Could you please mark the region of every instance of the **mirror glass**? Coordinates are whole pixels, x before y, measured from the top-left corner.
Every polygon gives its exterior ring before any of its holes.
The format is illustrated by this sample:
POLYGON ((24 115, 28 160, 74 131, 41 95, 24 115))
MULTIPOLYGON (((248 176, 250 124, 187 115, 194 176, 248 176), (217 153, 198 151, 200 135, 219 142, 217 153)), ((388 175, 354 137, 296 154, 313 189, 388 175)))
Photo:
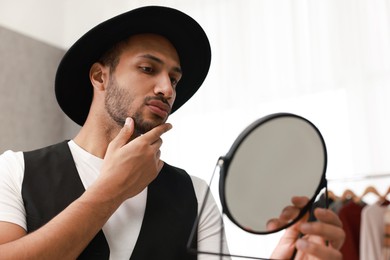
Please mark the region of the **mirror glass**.
POLYGON ((302 215, 306 213, 320 191, 326 184, 325 174, 327 161, 326 147, 320 132, 311 122, 300 116, 288 113, 278 113, 267 116, 256 121, 245 129, 236 140, 227 154, 220 159, 221 169, 219 189, 223 213, 227 215, 232 222, 247 232, 259 234, 269 234, 285 228, 296 222, 302 215), (268 221, 274 218, 278 218, 283 209, 291 204, 292 196, 305 196, 312 200, 301 210, 301 214, 287 224, 273 229, 267 228, 268 221))

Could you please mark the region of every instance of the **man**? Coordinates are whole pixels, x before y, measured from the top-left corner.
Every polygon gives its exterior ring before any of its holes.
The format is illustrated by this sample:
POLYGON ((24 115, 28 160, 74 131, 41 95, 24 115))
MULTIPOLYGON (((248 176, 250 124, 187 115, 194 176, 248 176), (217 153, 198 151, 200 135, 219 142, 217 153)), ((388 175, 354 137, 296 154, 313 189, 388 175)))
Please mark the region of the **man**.
MULTIPOLYGON (((58 68, 55 86, 56 95, 59 105, 68 116, 83 127, 73 140, 25 153, 7 151, 0 158, 0 259, 197 259, 186 251, 186 245, 207 185, 199 179, 190 176, 184 171, 169 165, 160 160, 161 135, 170 129, 171 125, 166 122, 168 116, 182 106, 200 87, 209 69, 211 55, 209 42, 202 28, 191 18, 182 12, 169 8, 155 6, 139 8, 113 18, 95 27, 78 40, 66 53, 58 68)), ((338 250, 343 242, 343 235, 338 218, 329 211, 317 212, 318 223, 296 226, 289 228, 274 255, 282 257, 291 255, 296 245, 302 257, 310 255, 333 259, 340 257, 338 250), (298 232, 305 234, 310 238, 296 241, 298 232), (329 240, 331 245, 327 247, 323 240, 329 240)), ((219 214, 214 201, 207 201, 207 218, 201 219, 197 229, 198 248, 206 252, 219 247, 219 214)), ((293 215, 303 202, 302 198, 293 204, 297 207, 286 213, 293 215)))

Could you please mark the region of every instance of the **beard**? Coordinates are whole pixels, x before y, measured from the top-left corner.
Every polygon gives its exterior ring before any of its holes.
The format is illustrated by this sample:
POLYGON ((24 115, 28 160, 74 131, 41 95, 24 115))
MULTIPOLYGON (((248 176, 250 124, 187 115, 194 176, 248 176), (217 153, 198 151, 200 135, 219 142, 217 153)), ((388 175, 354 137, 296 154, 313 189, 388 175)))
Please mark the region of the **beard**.
POLYGON ((109 82, 107 88, 107 93, 105 99, 105 108, 107 112, 113 121, 117 123, 118 126, 123 127, 126 118, 131 117, 134 121, 135 132, 136 136, 144 134, 152 129, 160 123, 153 121, 148 121, 144 119, 139 108, 132 113, 127 112, 131 110, 134 98, 125 90, 118 85, 114 76, 110 75, 109 82))

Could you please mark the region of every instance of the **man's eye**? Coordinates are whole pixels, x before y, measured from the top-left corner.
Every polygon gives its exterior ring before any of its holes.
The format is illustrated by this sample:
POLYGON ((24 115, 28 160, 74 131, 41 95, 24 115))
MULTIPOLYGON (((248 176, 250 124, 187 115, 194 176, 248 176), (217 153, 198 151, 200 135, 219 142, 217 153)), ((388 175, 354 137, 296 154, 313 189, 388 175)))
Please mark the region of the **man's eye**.
POLYGON ((176 88, 177 84, 178 84, 178 80, 175 78, 171 78, 171 83, 174 88, 176 88))
POLYGON ((141 66, 140 69, 145 72, 149 73, 153 72, 153 69, 150 67, 145 66, 141 66))

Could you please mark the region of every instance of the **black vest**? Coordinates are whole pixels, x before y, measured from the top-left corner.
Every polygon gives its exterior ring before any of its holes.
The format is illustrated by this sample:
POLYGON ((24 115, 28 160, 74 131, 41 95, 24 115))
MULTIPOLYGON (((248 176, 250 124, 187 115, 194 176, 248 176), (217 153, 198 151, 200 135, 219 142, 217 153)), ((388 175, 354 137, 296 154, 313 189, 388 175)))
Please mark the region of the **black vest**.
MULTIPOLYGON (((184 170, 165 164, 158 176, 148 187, 146 207, 141 229, 133 252, 130 260, 164 259, 169 260, 197 259, 196 255, 188 254, 186 247, 191 231, 197 215, 197 201, 192 182, 189 176, 184 170)), ((78 173, 66 140, 61 143, 37 150, 24 153, 25 169, 22 191, 23 202, 26 210, 27 232, 30 233, 44 225, 80 196, 85 190, 78 173)), ((77 259, 109 259, 109 246, 101 229, 100 231, 77 259)))

